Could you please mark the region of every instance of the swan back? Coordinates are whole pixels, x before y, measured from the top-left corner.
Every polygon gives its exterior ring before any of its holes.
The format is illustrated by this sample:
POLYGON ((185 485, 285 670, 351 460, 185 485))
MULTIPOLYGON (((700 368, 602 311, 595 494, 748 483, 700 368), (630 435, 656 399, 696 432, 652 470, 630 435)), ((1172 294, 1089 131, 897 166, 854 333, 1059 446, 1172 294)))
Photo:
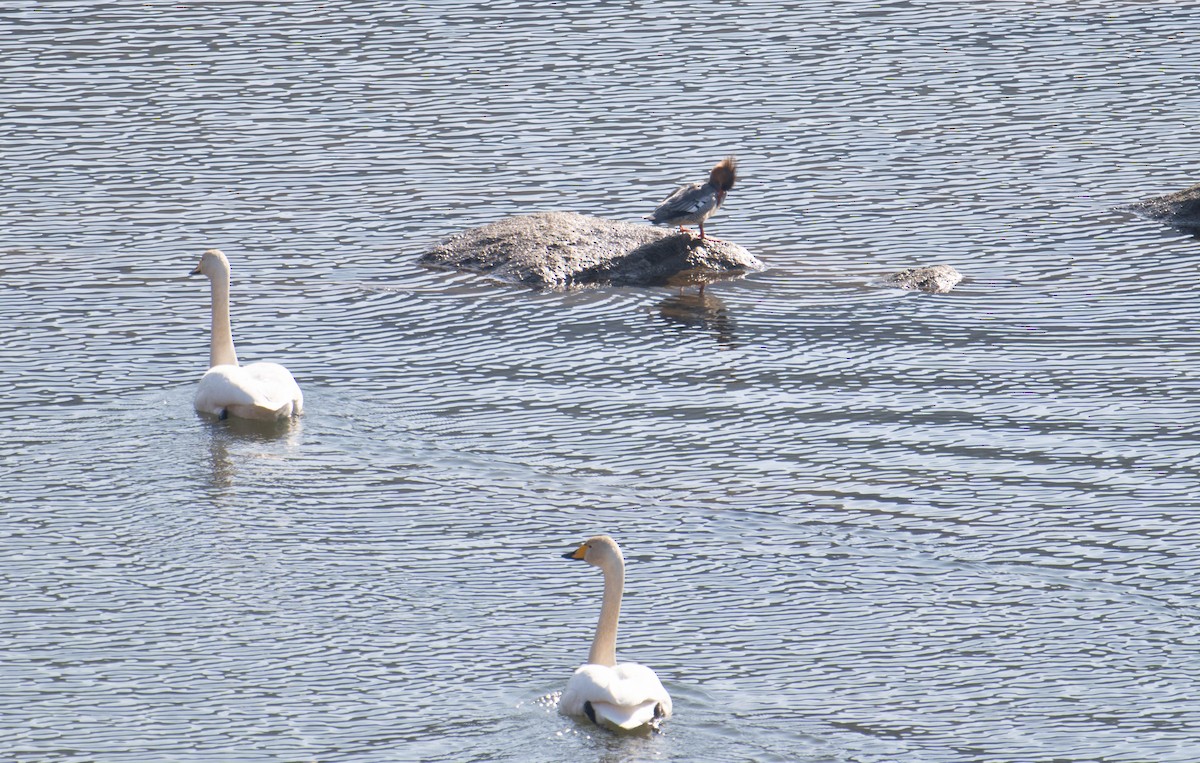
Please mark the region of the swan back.
POLYGON ((222 418, 229 415, 241 418, 266 420, 284 418, 302 413, 303 395, 290 372, 284 366, 274 363, 261 362, 244 366, 224 365, 213 367, 202 377, 195 398, 195 408, 199 411, 212 414, 222 418))

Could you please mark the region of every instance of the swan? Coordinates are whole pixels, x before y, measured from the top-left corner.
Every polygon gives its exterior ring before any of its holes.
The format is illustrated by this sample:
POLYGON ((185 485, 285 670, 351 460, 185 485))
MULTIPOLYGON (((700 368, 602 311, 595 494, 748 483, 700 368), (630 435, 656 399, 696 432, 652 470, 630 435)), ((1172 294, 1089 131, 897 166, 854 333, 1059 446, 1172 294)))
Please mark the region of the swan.
POLYGON ((263 362, 240 366, 234 349, 229 314, 230 266, 224 253, 216 248, 205 251, 191 275, 203 274, 211 280, 212 308, 212 323, 209 370, 201 378, 194 402, 197 411, 215 415, 222 419, 232 416, 250 419, 279 419, 302 413, 303 395, 290 372, 280 364, 263 362))
POLYGON ((563 558, 584 561, 601 569, 604 576, 604 590, 600 616, 587 663, 576 669, 561 697, 559 707, 561 713, 572 716, 586 716, 595 724, 615 730, 631 731, 657 727, 672 714, 672 701, 653 669, 636 663, 616 663, 615 645, 619 613, 624 584, 624 559, 618 544, 609 536, 601 535, 590 538, 571 553, 564 554, 563 558))

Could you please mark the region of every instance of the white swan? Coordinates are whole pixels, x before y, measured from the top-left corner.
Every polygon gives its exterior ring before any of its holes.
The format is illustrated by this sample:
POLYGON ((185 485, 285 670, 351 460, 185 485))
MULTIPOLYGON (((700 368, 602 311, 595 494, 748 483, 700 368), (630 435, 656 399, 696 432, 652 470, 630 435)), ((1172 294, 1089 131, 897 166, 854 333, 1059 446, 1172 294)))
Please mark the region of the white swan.
POLYGON ((239 367, 233 343, 229 315, 230 266, 224 253, 216 249, 209 249, 203 253, 199 264, 191 275, 202 274, 210 278, 212 297, 212 326, 209 369, 200 380, 194 402, 197 411, 215 415, 223 419, 229 416, 252 419, 278 419, 301 413, 303 405, 303 396, 291 373, 280 364, 261 362, 239 367))
POLYGON ((655 673, 648 667, 635 663, 616 664, 615 645, 619 613, 624 584, 624 559, 618 544, 609 535, 591 537, 572 553, 564 554, 564 558, 584 561, 601 569, 604 576, 604 590, 600 616, 587 662, 574 672, 560 700, 559 709, 565 715, 586 716, 596 724, 616 730, 632 731, 647 728, 654 728, 671 715, 672 707, 671 699, 655 673))

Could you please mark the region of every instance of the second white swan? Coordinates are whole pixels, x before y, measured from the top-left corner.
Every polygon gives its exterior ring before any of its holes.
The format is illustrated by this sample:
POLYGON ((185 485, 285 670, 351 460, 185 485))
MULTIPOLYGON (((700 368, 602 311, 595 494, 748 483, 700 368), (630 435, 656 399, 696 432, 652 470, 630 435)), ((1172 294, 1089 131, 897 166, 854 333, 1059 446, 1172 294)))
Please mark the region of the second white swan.
POLYGON ((615 730, 632 731, 656 727, 672 714, 671 698, 652 669, 637 663, 617 663, 615 653, 616 635, 624 583, 624 559, 618 544, 610 536, 600 535, 588 539, 573 552, 564 554, 564 558, 584 561, 601 569, 604 576, 604 590, 600 616, 587 663, 575 670, 560 700, 559 707, 561 713, 573 716, 585 716, 598 725, 615 730))
POLYGON ((284 367, 276 363, 261 362, 240 366, 234 349, 229 314, 230 266, 224 253, 217 249, 209 249, 203 253, 199 264, 191 274, 202 274, 210 278, 212 297, 212 324, 209 369, 200 380, 194 402, 196 410, 224 419, 230 416, 251 419, 279 419, 302 413, 303 395, 291 373, 284 367))

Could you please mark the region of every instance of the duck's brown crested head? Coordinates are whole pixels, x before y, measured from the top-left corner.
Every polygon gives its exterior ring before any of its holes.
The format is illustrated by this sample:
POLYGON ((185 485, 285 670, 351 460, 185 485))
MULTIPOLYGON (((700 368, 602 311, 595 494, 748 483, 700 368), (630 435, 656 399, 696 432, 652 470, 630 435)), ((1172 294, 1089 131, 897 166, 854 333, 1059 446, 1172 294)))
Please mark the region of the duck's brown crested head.
POLYGON ((710 173, 709 182, 723 194, 732 188, 736 180, 737 160, 731 156, 722 160, 714 166, 710 173))

